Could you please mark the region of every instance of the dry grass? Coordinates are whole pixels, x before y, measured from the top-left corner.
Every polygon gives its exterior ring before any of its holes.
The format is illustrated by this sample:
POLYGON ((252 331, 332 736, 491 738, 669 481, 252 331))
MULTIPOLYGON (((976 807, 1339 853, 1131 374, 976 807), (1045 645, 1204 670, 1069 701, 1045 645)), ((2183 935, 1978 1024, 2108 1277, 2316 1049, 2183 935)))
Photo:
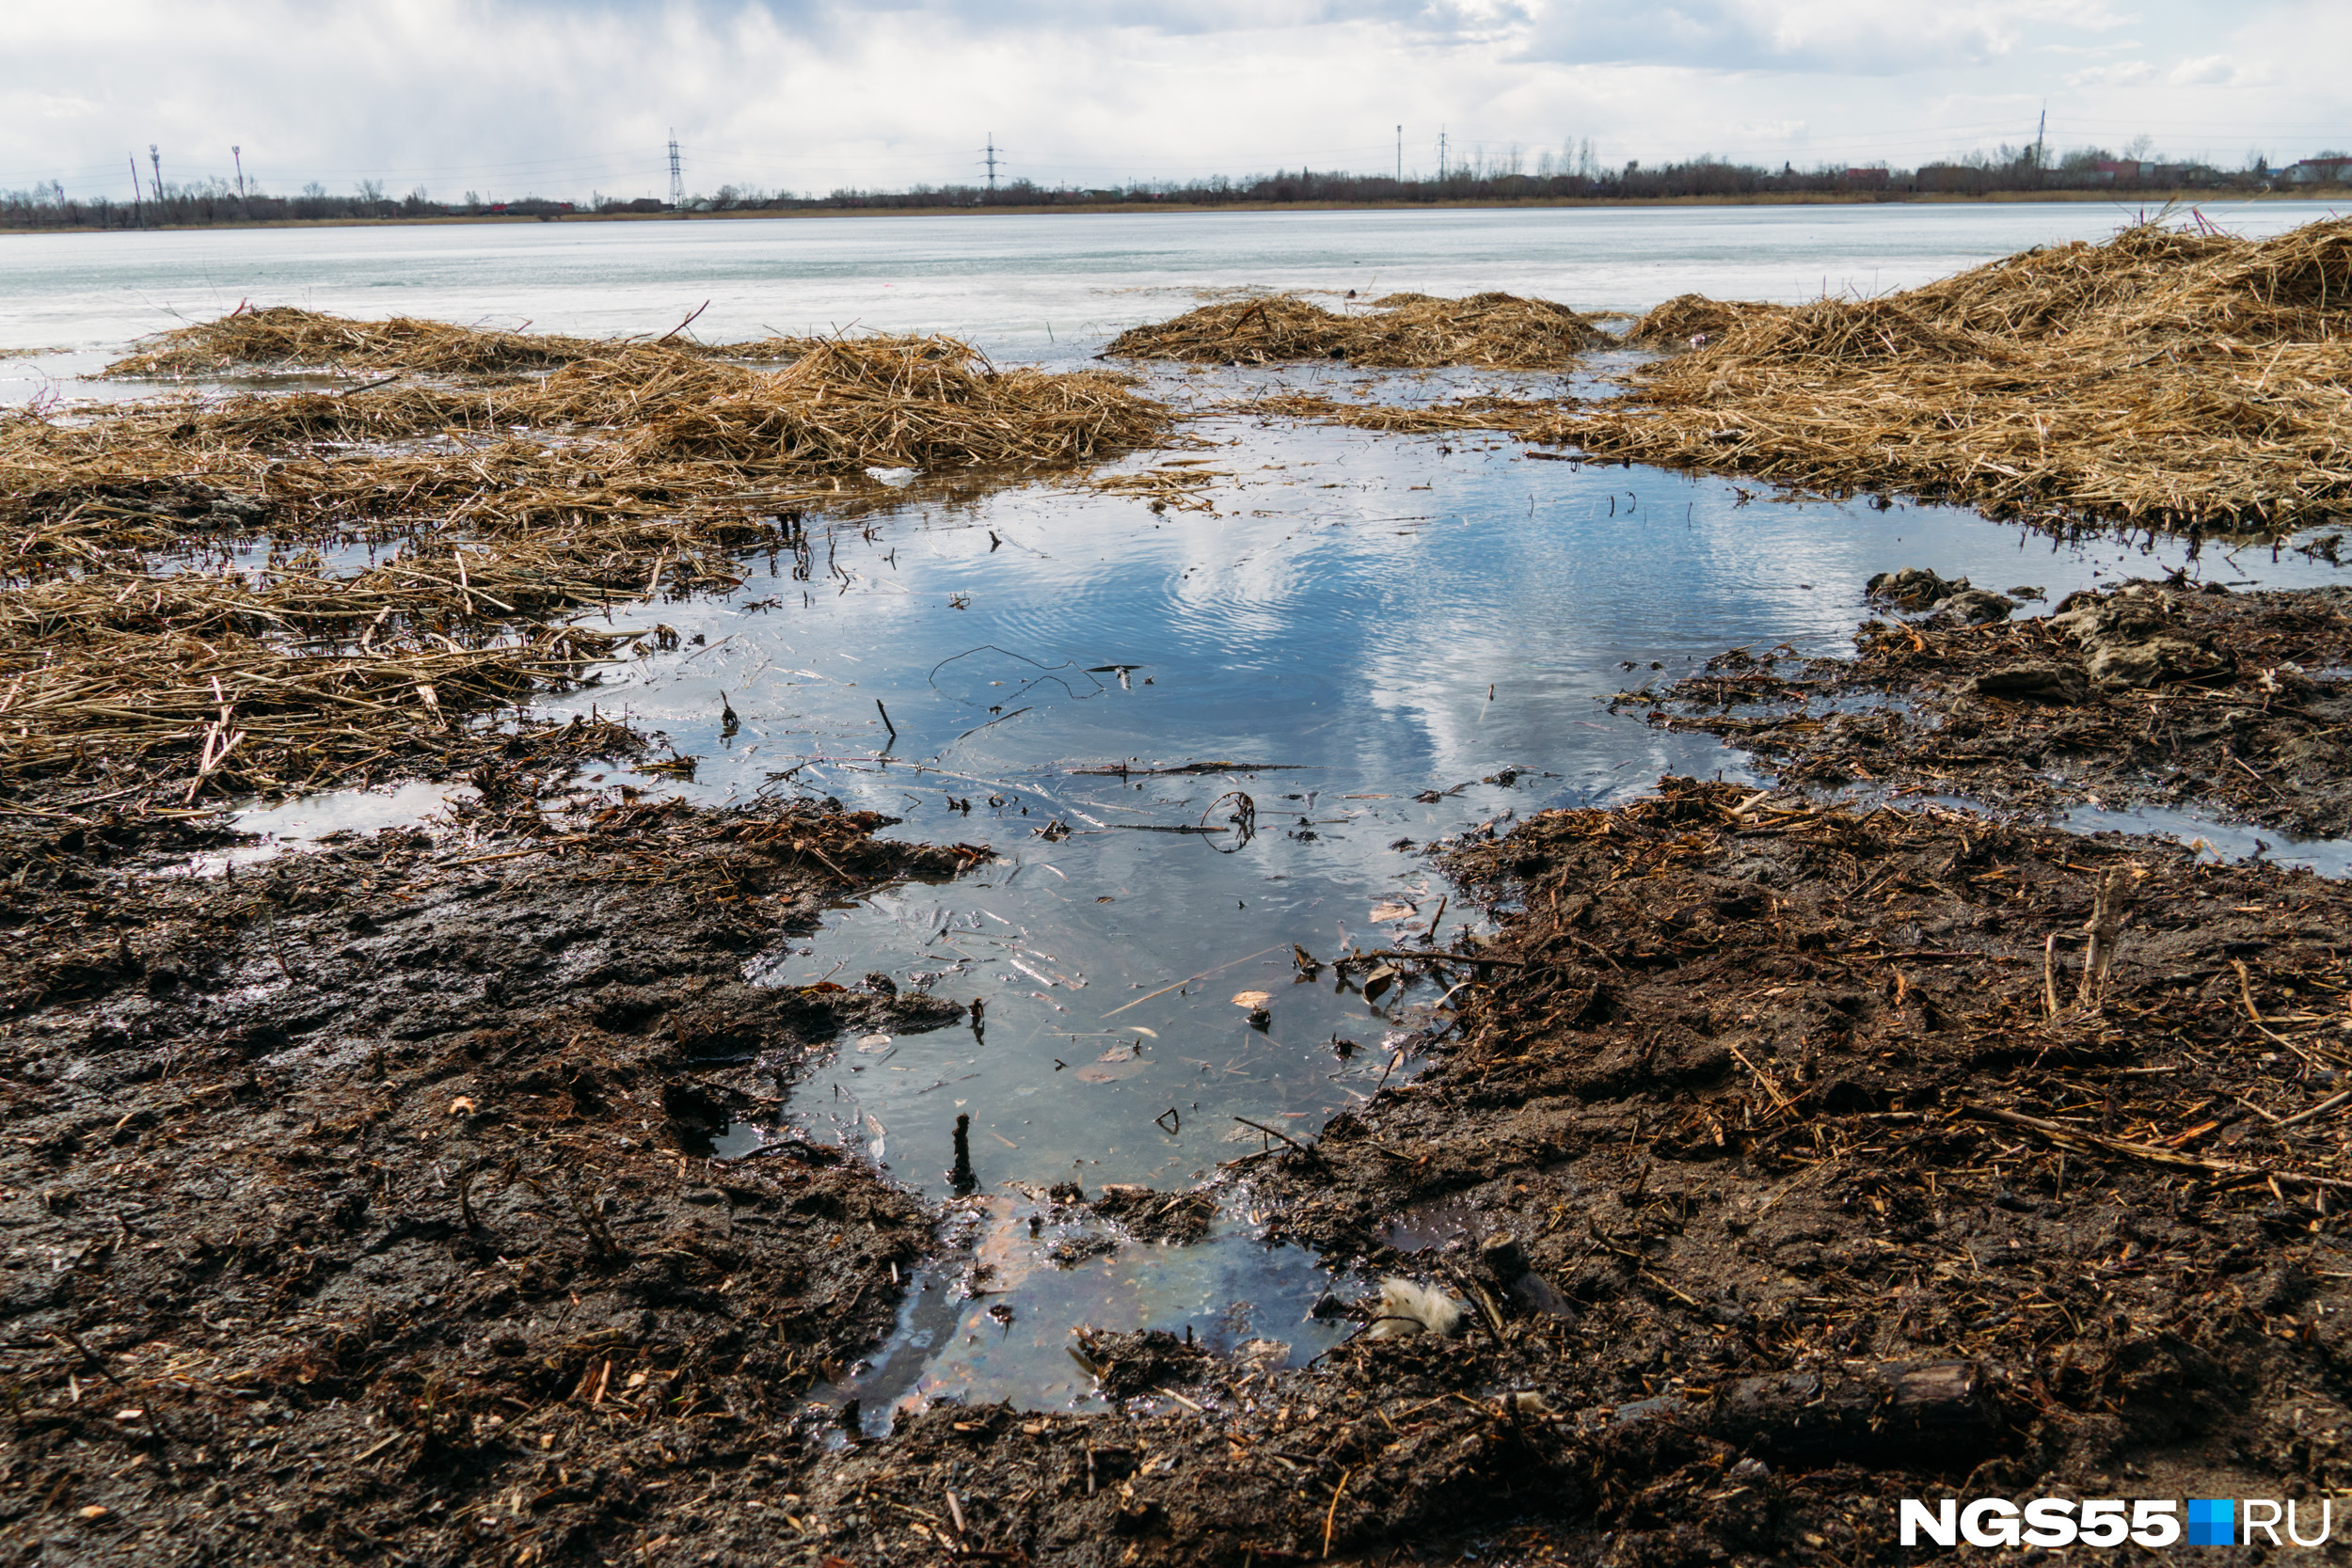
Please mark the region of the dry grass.
MULTIPOLYGON (((1863 302, 1832 300, 1787 310, 1747 311, 1704 347, 1645 369, 1622 402, 1589 404, 1534 435, 1616 457, 1747 472, 1822 489, 1885 488, 1975 503, 2001 515, 2098 515, 2173 528, 2295 528, 2352 503, 2352 220, 2325 220, 2263 242, 2139 225, 2099 245, 2079 243, 2027 251, 1909 293, 1863 302)), ((1696 320, 1697 302, 1675 301, 1682 320, 1696 320)))
POLYGON ((1675 353, 1693 346, 1693 338, 1718 339, 1743 321, 1786 314, 1788 307, 1751 301, 1718 301, 1694 293, 1676 295, 1646 312, 1624 334, 1626 343, 1675 353))
POLYGON ((1432 434, 1471 430, 1496 431, 1514 436, 1558 424, 1562 405, 1552 402, 1484 395, 1434 404, 1407 405, 1338 400, 1315 394, 1295 393, 1273 395, 1230 405, 1232 411, 1320 421, 1395 435, 1432 434))
POLYGON ((140 378, 215 374, 243 369, 321 370, 468 374, 531 372, 607 357, 628 343, 650 342, 672 352, 760 360, 798 358, 822 340, 774 338, 737 345, 705 346, 675 332, 661 338, 612 341, 471 328, 407 317, 365 323, 294 307, 241 307, 225 317, 157 334, 137 353, 107 367, 106 375, 140 378))
POLYGON ((253 311, 173 334, 136 367, 325 363, 401 374, 345 393, 194 397, 0 415, 0 782, 115 785, 152 805, 367 778, 396 758, 452 752, 477 716, 581 676, 594 662, 668 633, 644 616, 636 633, 566 624, 580 610, 734 585, 744 550, 806 550, 803 511, 871 490, 868 466, 1020 473, 1075 464, 1154 439, 1168 417, 1116 374, 998 371, 969 346, 943 338, 800 342, 780 370, 755 369, 677 342, 533 339, 409 322, 349 324, 302 311, 253 311), (366 570, 329 570, 321 552, 359 540, 381 546, 366 570))
POLYGON ((1107 351, 1112 356, 1248 365, 1337 357, 1372 368, 1431 368, 1455 366, 1527 370, 1559 370, 1585 350, 1613 341, 1588 318, 1559 304, 1490 292, 1454 301, 1410 293, 1375 300, 1367 313, 1336 313, 1298 299, 1281 295, 1206 306, 1163 323, 1133 328, 1114 340, 1107 351))

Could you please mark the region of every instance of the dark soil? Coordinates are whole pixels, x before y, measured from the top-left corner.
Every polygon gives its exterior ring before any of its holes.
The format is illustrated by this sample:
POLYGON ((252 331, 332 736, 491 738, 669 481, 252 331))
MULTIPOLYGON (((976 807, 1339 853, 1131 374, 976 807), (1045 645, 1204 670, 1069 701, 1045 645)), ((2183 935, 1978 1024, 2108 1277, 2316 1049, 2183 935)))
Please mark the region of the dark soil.
POLYGON ((1248 1159, 1249 1200, 1287 1237, 1447 1290, 1469 1308, 1456 1337, 1360 1338, 1307 1370, 1252 1353, 1224 1358, 1169 1334, 1081 1335, 1078 1345, 1124 1415, 1084 1418, 946 1406, 901 1422, 894 1436, 816 1465, 789 1503, 813 1557, 875 1564, 952 1560, 1117 1564, 1404 1559, 1474 1542, 1486 1560, 1645 1563, 1898 1561, 1894 1500, 1906 1496, 2300 1496, 2349 1478, 2344 1224, 2349 888, 2305 874, 2205 864, 2159 842, 2034 832, 1938 811, 1827 809, 1674 779, 1654 799, 1616 810, 1552 813, 1454 855, 1454 870, 1504 906, 1499 940, 1449 964, 1467 986, 1457 1043, 1426 1077, 1332 1123, 1312 1148, 1248 1159), (2086 924, 2107 947, 2084 989, 2086 924))
MULTIPOLYGON (((2352 887, 2141 838, 2076 836, 1943 810, 1844 807, 1678 779, 1620 809, 1554 813, 1452 848, 1449 869, 1499 911, 1487 945, 1419 962, 1460 983, 1432 1070, 1330 1124, 1310 1148, 1244 1157, 1229 1179, 1277 1236, 1443 1290, 1466 1310, 1456 1334, 1373 1338, 1373 1306, 1327 1302, 1367 1330, 1308 1368, 1263 1341, 1225 1355, 1168 1334, 1085 1334, 1073 1342, 1119 1409, 1094 1417, 941 1405, 867 1443, 813 1396, 886 1331, 936 1215, 840 1151, 785 1139, 731 1164, 708 1157, 714 1133, 771 1109, 840 1030, 939 1027, 961 1009, 917 992, 748 985, 744 966, 875 880, 956 872, 978 853, 877 841, 882 819, 809 804, 715 811, 559 788, 570 762, 517 744, 446 826, 354 838, 213 879, 157 872, 203 825, 20 826, 0 866, 1 1225, 2 1552, 23 1561, 1240 1564, 1444 1555, 1661 1564, 1894 1561, 1894 1499, 1911 1495, 2290 1496, 2352 1484, 2344 1209, 2352 1200, 2352 887)), ((1836 680, 1913 696, 1918 757, 1966 721, 2010 735, 2074 721, 2075 778, 2128 778, 2108 743, 2176 736, 2185 798, 2327 730, 2346 623, 2338 598, 2153 590, 2074 603, 2077 642, 2040 624, 1878 626, 1854 667, 1722 667, 1703 678, 1772 703, 1815 702, 1836 680), (2033 659, 2066 666, 2040 700, 1983 681, 2033 659), (2210 701, 2249 718, 2196 743, 2182 727, 2210 701)), ((1134 1238, 1190 1239, 1213 1215, 1197 1193, 1056 1193, 1134 1238)), ((1881 784, 1951 788, 1949 761, 1913 762, 1890 737, 1881 784)))
POLYGON ((63 833, 6 867, 0 908, 14 938, 0 958, 0 1383, 10 1405, 0 1473, 0 1550, 12 1561, 600 1561, 733 1506, 756 1518, 770 1481, 810 1452, 805 1389, 891 1323, 902 1269, 929 1244, 930 1214, 839 1150, 785 1142, 724 1167, 698 1155, 731 1117, 771 1102, 842 1027, 935 1028, 962 1009, 921 994, 746 985, 744 960, 814 924, 824 904, 884 877, 951 874, 975 854, 876 841, 883 818, 811 805, 711 812, 603 794, 542 808, 532 778, 485 770, 485 799, 448 830, 382 832, 215 879, 163 875, 98 833, 63 833))
POLYGON ((2037 816, 2092 800, 2110 806, 2152 804, 2206 812, 2304 836, 2352 834, 2352 692, 2344 666, 2352 659, 2352 590, 2329 588, 2245 594, 2167 581, 2069 596, 2051 617, 1972 625, 1951 610, 1969 595, 1922 596, 1923 619, 1867 622, 1852 660, 1800 660, 1782 652, 1730 651, 1663 692, 1625 698, 1654 703, 1652 724, 1706 730, 1772 763, 1784 784, 1827 788, 1857 784, 1898 794, 1949 793, 2037 816), (1868 696, 1899 699, 1900 705, 1855 706, 1868 696))
MULTIPOLYGON (((1820 809, 1672 779, 1658 797, 1615 811, 1551 812, 1454 857, 1457 873, 1507 906, 1486 980, 1462 991, 1461 1041, 1424 1079, 1330 1125, 1311 1157, 1285 1152, 1256 1179, 1286 1234, 1450 1289, 1474 1309, 1461 1339, 1355 1340, 1325 1374, 1267 1396, 1317 1418, 1279 1442, 1315 1501, 1348 1478, 1333 1528, 1346 1542, 1502 1506, 1550 1513, 1615 1562, 1895 1560, 1894 1498, 1922 1495, 2292 1496, 2352 1480, 2344 1210, 2352 888, 2305 873, 2211 865, 2160 842, 2027 831, 1939 811, 1820 809), (2114 943, 2101 981, 2082 990, 2087 923, 2114 943)), ((1283 1545, 1313 1554, 1321 1511, 1303 1510, 1283 1545)))

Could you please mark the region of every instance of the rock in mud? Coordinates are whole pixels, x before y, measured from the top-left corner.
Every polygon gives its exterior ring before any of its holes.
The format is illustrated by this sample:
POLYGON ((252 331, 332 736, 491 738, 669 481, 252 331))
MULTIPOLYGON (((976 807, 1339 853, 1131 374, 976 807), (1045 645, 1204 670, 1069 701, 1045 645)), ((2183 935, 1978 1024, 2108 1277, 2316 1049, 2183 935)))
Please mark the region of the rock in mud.
POLYGON ((1973 591, 1967 578, 1944 579, 1931 568, 1910 567, 1874 575, 1865 583, 1865 597, 1914 612, 1929 610, 1958 594, 1973 591))
POLYGON ((1953 625, 1982 626, 2008 619, 2016 607, 2015 601, 1994 593, 1963 587, 1941 600, 1935 609, 1933 618, 1941 622, 1953 625))
POLYGON ((2090 697, 2090 682, 2084 670, 2074 664, 2049 660, 2029 660, 2003 666, 1971 677, 1960 689, 1969 694, 2068 705, 2082 703, 2090 697))

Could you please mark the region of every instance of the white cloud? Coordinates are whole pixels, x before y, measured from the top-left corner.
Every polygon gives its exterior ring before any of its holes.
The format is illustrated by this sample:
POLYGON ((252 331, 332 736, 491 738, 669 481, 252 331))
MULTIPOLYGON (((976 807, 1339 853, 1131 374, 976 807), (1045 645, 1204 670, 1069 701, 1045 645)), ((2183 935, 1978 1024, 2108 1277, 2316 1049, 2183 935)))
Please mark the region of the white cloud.
POLYGON ((2122 20, 2097 6, 2070 0, 1983 0, 1967 4, 1889 6, 1874 0, 1678 0, 1649 8, 1627 6, 1620 0, 1555 0, 1530 31, 1529 56, 1588 63, 1644 63, 1737 71, 1771 70, 1839 74, 1878 74, 1998 60, 2014 53, 2029 37, 2057 28, 2090 33, 2122 24, 2122 20))
POLYGON ((2130 61, 2090 68, 2068 74, 2065 78, 2066 85, 2073 87, 2128 87, 2148 81, 2154 76, 2154 68, 2144 61, 2130 61))
POLYGON ((1647 10, 1614 0, 80 0, 74 5, 11 8, 8 73, 0 80, 0 188, 56 178, 76 193, 128 195, 127 151, 161 143, 167 179, 230 173, 230 144, 273 190, 380 178, 394 191, 645 195, 667 188, 662 146, 675 126, 692 189, 891 187, 977 180, 982 138, 993 133, 1018 176, 1086 185, 1300 166, 1371 170, 1393 165, 1395 124, 1406 124, 1406 166, 1430 169, 1440 126, 1456 150, 1552 148, 1589 135, 1609 163, 1713 153, 1765 162, 1915 162, 2027 138, 2047 98, 2053 142, 2122 143, 2145 128, 2211 144, 2290 149, 2340 139, 2332 64, 2352 42, 2341 0, 2251 0, 2222 23, 2198 0, 2139 0, 2128 18, 2098 0, 1679 0, 1647 10), (2068 53, 2136 43, 2177 67, 2087 62, 2068 53))
POLYGON ((2181 62, 2166 74, 2167 83, 2175 86, 2238 86, 2250 85, 2246 74, 2229 55, 2214 55, 2181 62))

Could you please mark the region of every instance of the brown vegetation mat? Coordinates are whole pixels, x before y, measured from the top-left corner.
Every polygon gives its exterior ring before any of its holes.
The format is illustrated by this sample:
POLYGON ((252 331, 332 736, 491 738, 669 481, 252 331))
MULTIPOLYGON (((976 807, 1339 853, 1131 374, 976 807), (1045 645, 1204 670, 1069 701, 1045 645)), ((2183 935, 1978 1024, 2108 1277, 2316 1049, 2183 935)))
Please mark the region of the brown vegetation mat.
POLYGON ((1487 395, 1425 404, 1398 404, 1361 401, 1345 401, 1311 393, 1283 393, 1250 399, 1227 405, 1232 412, 1327 422, 1389 434, 1433 434, 1470 430, 1513 432, 1525 428, 1549 427, 1558 420, 1556 404, 1487 395))
POLYGON ((1788 307, 1752 301, 1719 301, 1694 293, 1684 293, 1671 298, 1643 314, 1625 334, 1625 342, 1670 352, 1706 346, 1692 341, 1696 337, 1713 341, 1745 321, 1769 319, 1788 314, 1788 307))
MULTIPOLYGON (((667 628, 611 626, 612 603, 734 586, 739 552, 794 550, 809 570, 805 510, 867 490, 869 466, 1018 473, 1087 461, 1154 438, 1168 416, 1114 374, 998 371, 967 346, 942 338, 811 342, 785 369, 765 372, 658 342, 536 347, 550 373, 371 384, 345 393, 182 399, 0 415, 0 783, 123 789, 159 804, 370 779, 390 759, 438 752, 472 719, 535 691, 587 678, 590 666, 667 628), (326 553, 375 546, 366 567, 330 567, 326 553), (570 619, 588 607, 609 612, 595 626, 570 619)), ((294 345, 348 331, 376 364, 511 367, 535 341, 408 322, 372 325, 265 310, 175 334, 184 351, 259 356, 282 333, 294 345)))
POLYGON ((1702 347, 1644 369, 1623 400, 1583 405, 1553 436, 1601 455, 1748 473, 1820 489, 1893 489, 2026 516, 2085 515, 2178 528, 2292 529, 2352 505, 2352 423, 2344 395, 2352 377, 2352 220, 2329 218, 2261 242, 2141 224, 2103 244, 2038 247, 1916 290, 1870 300, 1827 300, 1779 312, 1747 313, 1702 347))
POLYGON ((625 343, 649 342, 667 351, 750 359, 797 358, 824 339, 771 338, 739 344, 707 345, 683 336, 683 327, 660 338, 612 341, 465 327, 416 318, 395 317, 380 322, 359 321, 287 306, 250 309, 242 305, 227 316, 158 334, 135 354, 112 364, 104 373, 124 378, 202 375, 262 368, 282 371, 327 369, 464 373, 534 371, 608 357, 625 343))
POLYGON ((1853 660, 1797 660, 1779 651, 1731 650, 1664 690, 1619 699, 1654 704, 1649 721, 1664 728, 1706 730, 1772 763, 1785 785, 1827 788, 1856 783, 1900 793, 1947 792, 2041 816, 2094 799, 2110 806, 2146 803, 2212 813, 2304 836, 2352 836, 2352 591, 2339 588, 2249 593, 2168 581, 2071 595, 2051 617, 1975 626, 1871 621, 1860 628, 1853 660), (1851 700, 1867 693, 1899 699, 1900 705, 1856 710, 1851 700))
POLYGON ((1588 349, 1614 341, 1588 317, 1552 302, 1489 292, 1454 300, 1406 293, 1378 298, 1368 312, 1340 313, 1286 295, 1205 306, 1163 323, 1132 328, 1114 339, 1105 352, 1110 356, 1250 365, 1334 357, 1375 369, 1456 366, 1529 370, 1559 369, 1588 349))
POLYGON ((599 1561, 776 1498, 767 1482, 805 1457, 809 1386, 891 1323, 901 1271, 928 1243, 921 1206, 832 1149, 786 1141, 724 1167, 705 1160, 713 1132, 773 1100, 843 1026, 912 1031, 953 1022, 961 1008, 914 992, 745 985, 743 960, 817 925, 824 908, 882 877, 949 874, 980 853, 884 844, 870 835, 886 819, 808 806, 707 812, 607 795, 538 800, 568 769, 501 764, 454 826, 354 838, 215 879, 157 874, 91 833, 58 833, 0 880, 0 1092, 9 1135, 0 1147, 0 1386, 8 1392, 0 1468, 0 1546, 13 1562, 599 1561))

